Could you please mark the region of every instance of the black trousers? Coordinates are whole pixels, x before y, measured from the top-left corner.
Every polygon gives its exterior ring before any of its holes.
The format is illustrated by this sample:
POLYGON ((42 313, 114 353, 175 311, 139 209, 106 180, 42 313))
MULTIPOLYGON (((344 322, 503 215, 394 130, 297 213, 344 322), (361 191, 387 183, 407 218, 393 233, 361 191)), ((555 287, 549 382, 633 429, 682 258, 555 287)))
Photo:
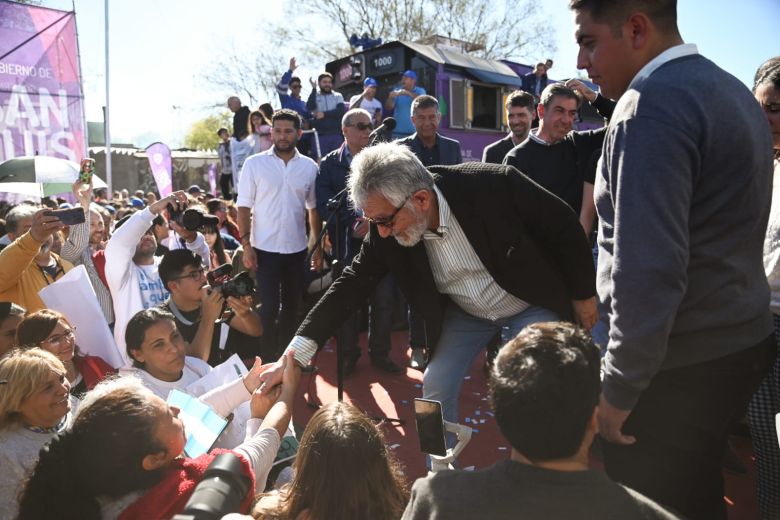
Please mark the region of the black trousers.
POLYGON ((630 447, 603 442, 605 469, 610 478, 624 484, 693 520, 725 520, 727 516, 723 495, 722 459, 726 445, 728 427, 745 412, 748 403, 773 361, 776 351, 773 335, 756 345, 731 355, 699 364, 660 371, 641 396, 623 428, 624 434, 636 436, 636 443, 630 447))
POLYGON ((232 174, 220 174, 220 184, 222 195, 224 200, 231 200, 232 196, 231 192, 231 188, 233 184, 233 178, 232 174))

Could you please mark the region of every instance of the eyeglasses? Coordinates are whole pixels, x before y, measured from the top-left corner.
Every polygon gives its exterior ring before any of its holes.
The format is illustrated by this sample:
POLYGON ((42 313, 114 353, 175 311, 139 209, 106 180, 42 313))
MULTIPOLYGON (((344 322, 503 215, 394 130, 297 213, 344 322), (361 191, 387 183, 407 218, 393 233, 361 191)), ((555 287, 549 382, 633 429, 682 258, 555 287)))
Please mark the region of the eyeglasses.
POLYGON ((391 230, 394 224, 394 220, 399 212, 406 204, 411 196, 412 195, 408 195, 404 200, 394 211, 389 217, 376 219, 365 217, 365 220, 369 222, 378 226, 384 227, 391 230))
POLYGON ((48 338, 42 341, 42 343, 46 343, 50 345, 59 345, 66 341, 72 340, 75 336, 75 327, 72 329, 67 329, 63 334, 59 335, 55 335, 48 338))
POLYGON ((373 129, 373 125, 370 123, 366 123, 358 122, 358 123, 351 125, 347 125, 348 127, 352 127, 356 128, 360 131, 369 130, 373 129))
POLYGON ((183 275, 174 279, 175 280, 182 280, 188 278, 195 281, 200 279, 204 275, 205 269, 200 268, 183 275))

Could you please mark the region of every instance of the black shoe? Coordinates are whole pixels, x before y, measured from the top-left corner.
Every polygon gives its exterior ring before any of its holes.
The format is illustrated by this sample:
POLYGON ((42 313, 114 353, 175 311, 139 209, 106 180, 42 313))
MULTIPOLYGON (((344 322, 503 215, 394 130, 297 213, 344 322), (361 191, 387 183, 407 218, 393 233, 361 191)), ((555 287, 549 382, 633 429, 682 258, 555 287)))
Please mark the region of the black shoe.
POLYGON ((371 361, 372 366, 384 372, 391 374, 399 374, 403 372, 403 369, 387 357, 381 357, 377 358, 372 358, 371 361))
POLYGON ((344 360, 344 376, 347 377, 353 374, 356 370, 357 363, 359 358, 357 357, 346 357, 344 360))
POLYGON ((412 351, 409 364, 411 368, 421 371, 425 371, 424 370, 427 364, 425 349, 421 348, 413 348, 412 351))

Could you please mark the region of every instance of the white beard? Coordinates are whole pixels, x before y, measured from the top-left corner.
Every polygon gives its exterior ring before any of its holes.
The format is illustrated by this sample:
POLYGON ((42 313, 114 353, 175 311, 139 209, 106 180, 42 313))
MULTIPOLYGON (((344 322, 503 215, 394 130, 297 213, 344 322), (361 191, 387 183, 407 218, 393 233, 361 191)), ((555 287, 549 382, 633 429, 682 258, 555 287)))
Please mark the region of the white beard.
POLYGON ((422 238, 428 226, 427 222, 423 215, 418 213, 415 208, 414 213, 416 219, 415 223, 408 226, 402 235, 394 235, 394 237, 401 246, 408 247, 412 247, 418 244, 422 238))

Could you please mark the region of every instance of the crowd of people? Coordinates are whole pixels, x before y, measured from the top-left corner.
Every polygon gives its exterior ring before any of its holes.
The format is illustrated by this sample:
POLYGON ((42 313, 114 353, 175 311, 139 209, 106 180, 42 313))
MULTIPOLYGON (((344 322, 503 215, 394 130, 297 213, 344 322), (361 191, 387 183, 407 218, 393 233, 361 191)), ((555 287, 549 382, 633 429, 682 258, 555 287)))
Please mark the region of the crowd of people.
POLYGON ((0 207, 0 515, 4 518, 169 518, 181 511, 210 463, 224 451, 238 455, 249 487, 239 512, 261 519, 659 518, 725 519, 722 466, 729 431, 747 412, 758 466, 758 501, 762 518, 780 518, 780 452, 774 420, 780 409, 780 196, 773 178, 780 174, 780 56, 759 66, 752 92, 680 38, 674 1, 571 0, 581 67, 600 88, 597 93, 576 78, 559 84, 546 78, 552 62, 540 62, 505 103, 509 134, 484 149, 482 161, 464 163, 459 142, 438 133, 442 110, 409 69, 384 103, 376 98, 377 80, 366 77, 363 91, 346 103, 327 72, 318 77, 306 102, 294 57, 277 87, 281 110, 265 104, 252 111, 232 95, 233 129, 220 128, 221 198, 194 185, 161 198, 154 193, 97 190, 76 180, 71 202, 53 197, 0 207), (400 306, 411 346, 410 368, 423 371, 422 398, 440 401, 444 420, 458 423, 461 385, 475 359, 487 348, 490 407, 511 450, 508 460, 487 460, 478 471, 439 471, 410 486, 377 424, 349 403, 323 405, 305 425, 291 472, 273 471, 284 436, 296 435, 290 421, 302 371, 336 333, 347 377, 359 370, 361 314, 368 317, 368 352, 373 369, 391 376, 405 371, 391 357, 391 336, 400 306), (173 390, 186 392, 230 422, 208 453, 186 457, 187 434, 178 408, 166 401, 173 390), (82 265, 97 305, 47 306, 45 290, 82 265), (573 131, 578 109, 587 101, 607 120, 599 130, 573 131), (82 208, 85 222, 67 227, 52 210, 82 208), (301 304, 308 287, 318 280, 325 293, 306 311, 301 304), (235 354, 247 365, 233 377, 215 377, 235 354), (110 345, 93 343, 89 328, 103 325, 114 336, 110 345), (391 134, 370 135, 388 115, 396 122, 391 134), (596 438, 604 470, 591 465, 596 438), (87 307, 95 309, 88 322, 78 321, 87 307))

